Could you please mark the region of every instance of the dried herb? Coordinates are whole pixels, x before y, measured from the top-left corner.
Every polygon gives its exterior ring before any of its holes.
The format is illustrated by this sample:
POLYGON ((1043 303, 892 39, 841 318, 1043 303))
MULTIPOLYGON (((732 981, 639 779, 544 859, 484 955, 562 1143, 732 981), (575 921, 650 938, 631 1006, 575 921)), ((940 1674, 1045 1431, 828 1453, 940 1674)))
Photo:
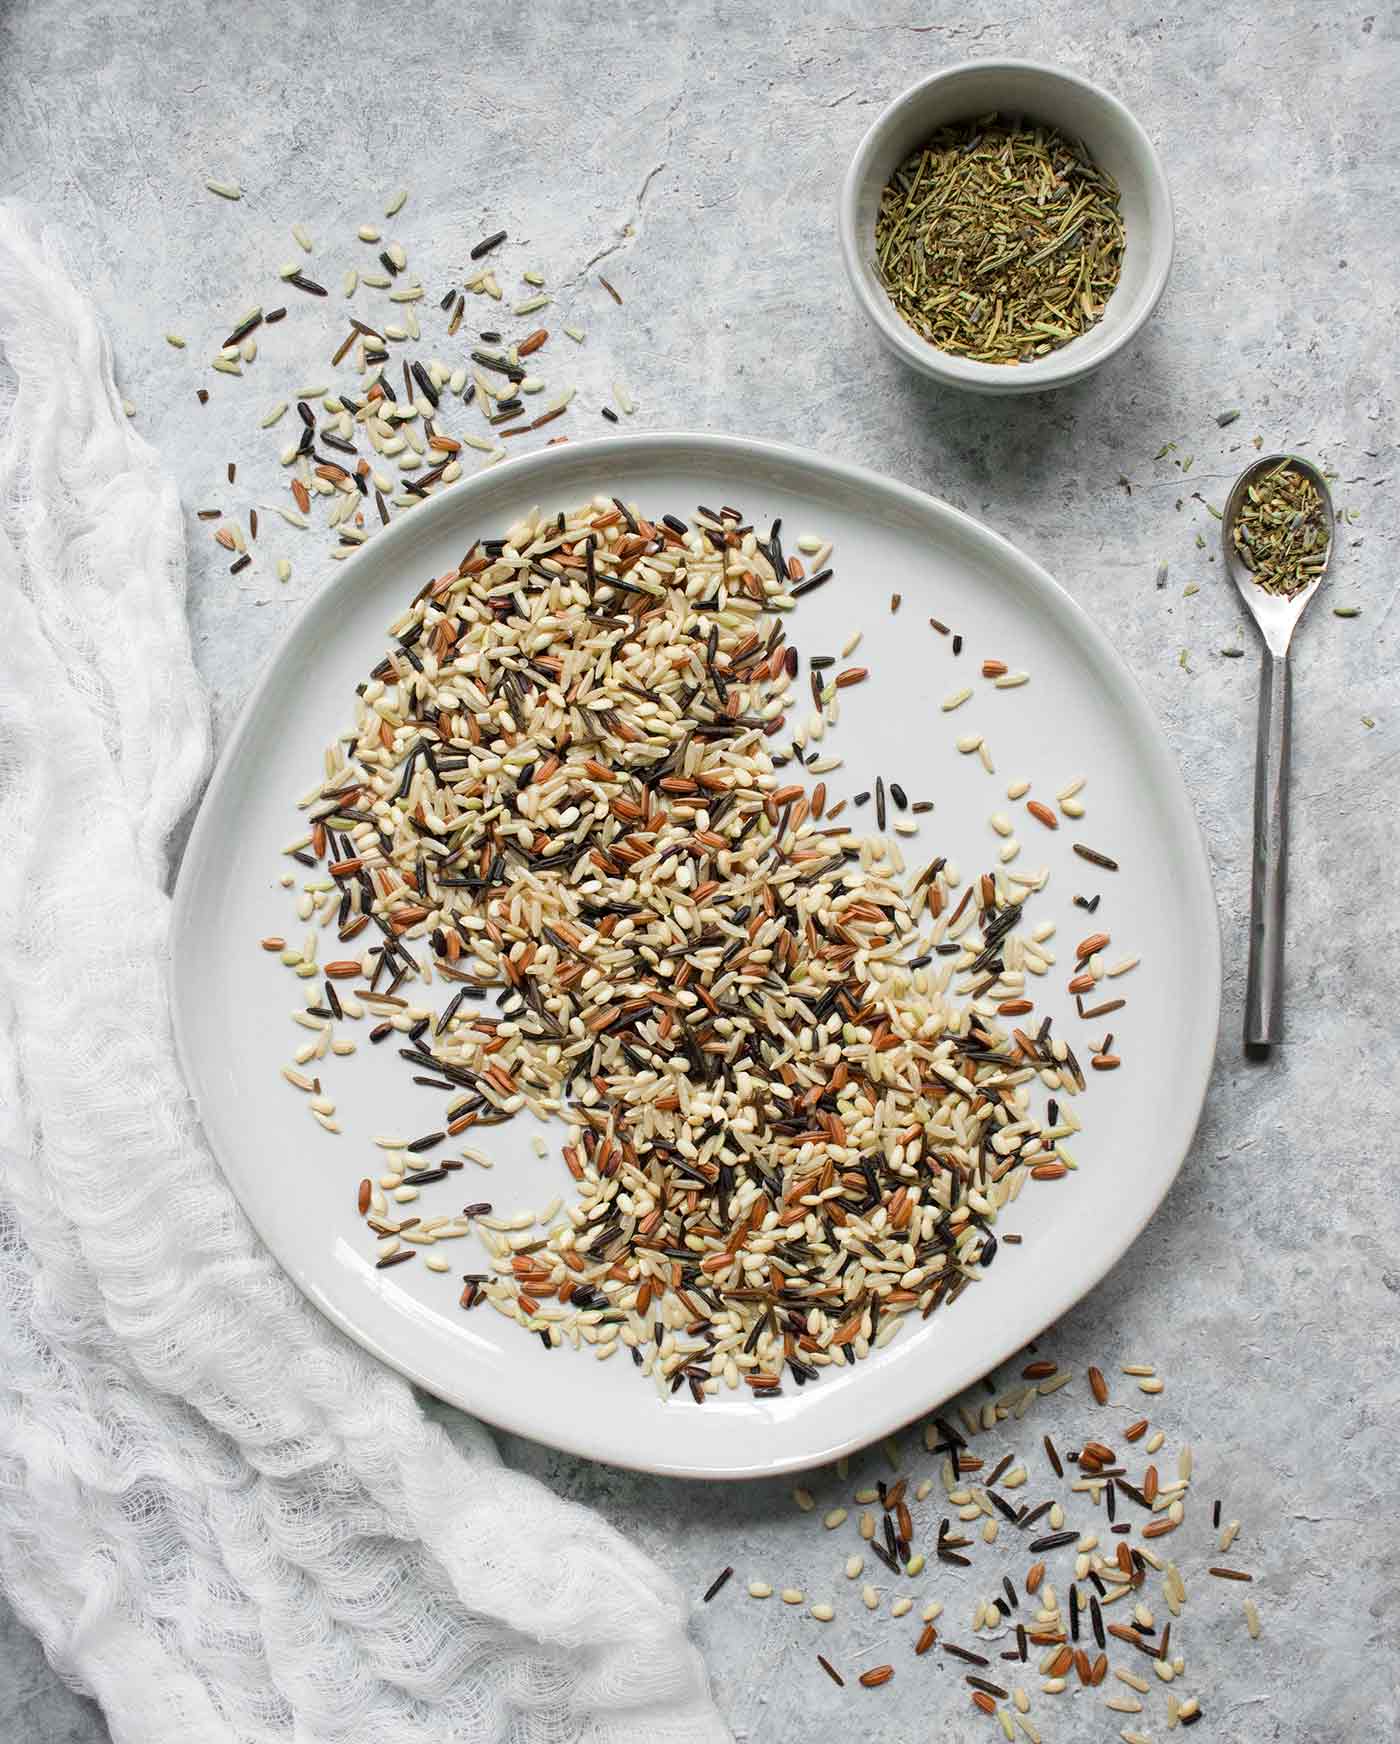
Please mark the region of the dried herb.
POLYGON ((1326 565, 1330 536, 1326 506, 1312 479, 1287 459, 1249 485, 1229 534, 1236 550, 1258 585, 1266 591, 1289 598, 1310 585, 1326 565))
POLYGON ((1125 241, 1116 185, 1091 160, 1085 147, 1044 126, 990 115, 941 130, 902 163, 883 192, 876 224, 877 263, 882 283, 903 320, 941 350, 989 363, 1012 364, 1053 352, 1097 322, 1120 276, 1125 241))

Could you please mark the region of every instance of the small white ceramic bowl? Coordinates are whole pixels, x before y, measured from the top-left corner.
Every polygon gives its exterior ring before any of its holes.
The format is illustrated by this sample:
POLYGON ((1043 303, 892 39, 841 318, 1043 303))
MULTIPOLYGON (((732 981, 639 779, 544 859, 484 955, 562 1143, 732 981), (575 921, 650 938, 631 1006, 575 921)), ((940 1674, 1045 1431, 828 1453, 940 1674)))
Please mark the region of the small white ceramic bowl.
POLYGON ((1169 189, 1160 160, 1140 126, 1114 97, 1077 75, 1031 62, 982 60, 966 63, 931 76, 902 94, 879 117, 859 145, 841 192, 839 224, 844 265, 860 303, 886 345, 917 370, 940 382, 978 392, 1008 394, 1041 391, 1080 379, 1126 345, 1153 312, 1166 284, 1173 255, 1173 220, 1169 189), (1030 117, 1083 141, 1096 164, 1117 182, 1126 239, 1121 277, 1095 327, 1042 358, 1009 366, 983 363, 940 351, 903 322, 881 284, 875 262, 875 228, 881 193, 897 166, 940 127, 993 112, 1030 117))

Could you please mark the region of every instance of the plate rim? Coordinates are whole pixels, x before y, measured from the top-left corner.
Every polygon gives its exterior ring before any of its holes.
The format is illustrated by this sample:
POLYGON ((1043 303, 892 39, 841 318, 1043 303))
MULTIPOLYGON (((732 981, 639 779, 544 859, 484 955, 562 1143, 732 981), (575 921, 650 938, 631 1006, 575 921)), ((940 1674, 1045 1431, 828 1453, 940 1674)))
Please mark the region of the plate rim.
POLYGON ((991 1340, 992 1358, 951 1359, 950 1384, 938 1383, 934 1398, 915 1399, 907 1386, 882 1402, 877 1392, 855 1430, 814 1451, 719 1466, 631 1453, 624 1435, 609 1439, 570 1423, 542 1425, 507 1398, 481 1400, 384 1346, 379 1337, 309 1281, 285 1242, 254 1219, 203 1115, 203 1082, 190 1045, 180 964, 183 940, 192 930, 193 891, 208 853, 216 815, 266 694, 304 625, 353 575, 357 554, 343 570, 332 570, 299 606, 250 687, 209 776, 183 850, 171 901, 165 973, 177 1058, 206 1143, 249 1225, 295 1287, 338 1331, 416 1386, 495 1429, 607 1465, 666 1477, 735 1481, 800 1472, 855 1452, 926 1414, 997 1367, 1089 1295, 1119 1262, 1157 1214, 1186 1162, 1201 1121, 1218 1043, 1223 973, 1219 909, 1201 825, 1179 764, 1135 675, 1099 624, 1045 568, 1004 535, 939 496, 865 466, 783 441, 713 432, 665 430, 587 439, 510 458, 462 481, 381 530, 365 549, 389 561, 463 514, 506 473, 520 481, 577 465, 584 454, 604 466, 610 457, 654 462, 711 455, 719 462, 764 461, 900 502, 922 514, 939 516, 1031 580, 1071 621, 1099 659, 1123 677, 1127 705, 1144 729, 1148 755, 1166 777, 1164 799, 1186 828, 1180 840, 1192 881, 1215 921, 1204 933, 1208 969, 1201 999, 1210 1020, 1191 1026, 1192 1048, 1185 1073, 1192 1113, 1182 1144, 1140 1219, 1128 1219, 1064 1293, 1037 1294, 1031 1329, 991 1340))

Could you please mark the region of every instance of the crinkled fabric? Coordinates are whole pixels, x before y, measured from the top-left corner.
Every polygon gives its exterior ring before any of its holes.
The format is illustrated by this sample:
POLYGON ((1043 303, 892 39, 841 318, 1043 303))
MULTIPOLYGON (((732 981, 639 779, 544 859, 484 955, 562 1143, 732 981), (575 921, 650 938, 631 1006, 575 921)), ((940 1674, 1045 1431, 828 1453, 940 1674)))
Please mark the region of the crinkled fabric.
POLYGON ((177 491, 120 410, 105 335, 41 223, 0 204, 0 1057, 0 1580, 61 1674, 101 1702, 117 1744, 383 1744, 387 1740, 692 1744, 725 1739, 674 1584, 601 1521, 502 1465, 487 1434, 466 1419, 451 1437, 424 1417, 407 1385, 342 1338, 297 1294, 250 1229, 205 1144, 173 1053, 165 975, 170 912, 167 844, 206 772, 210 729, 184 617, 185 565, 177 491))

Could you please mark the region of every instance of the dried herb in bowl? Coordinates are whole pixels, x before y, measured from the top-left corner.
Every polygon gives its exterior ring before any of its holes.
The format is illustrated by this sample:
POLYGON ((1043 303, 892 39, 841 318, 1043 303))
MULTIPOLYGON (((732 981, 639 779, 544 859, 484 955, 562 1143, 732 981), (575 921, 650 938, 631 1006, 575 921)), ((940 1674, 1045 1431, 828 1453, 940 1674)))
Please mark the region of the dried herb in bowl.
POLYGON ((1048 127, 993 114, 941 129, 902 163, 884 189, 876 225, 877 265, 882 283, 901 318, 939 350, 987 363, 1014 364, 1043 356, 1079 336, 1098 321, 1120 276, 1125 242, 1116 184, 1092 162, 1085 147, 1048 127))
POLYGON ((1267 592, 1289 597, 1306 588, 1325 567, 1330 539, 1326 504, 1312 480, 1289 461, 1283 461, 1249 486, 1230 533, 1233 543, 1256 583, 1267 592))

